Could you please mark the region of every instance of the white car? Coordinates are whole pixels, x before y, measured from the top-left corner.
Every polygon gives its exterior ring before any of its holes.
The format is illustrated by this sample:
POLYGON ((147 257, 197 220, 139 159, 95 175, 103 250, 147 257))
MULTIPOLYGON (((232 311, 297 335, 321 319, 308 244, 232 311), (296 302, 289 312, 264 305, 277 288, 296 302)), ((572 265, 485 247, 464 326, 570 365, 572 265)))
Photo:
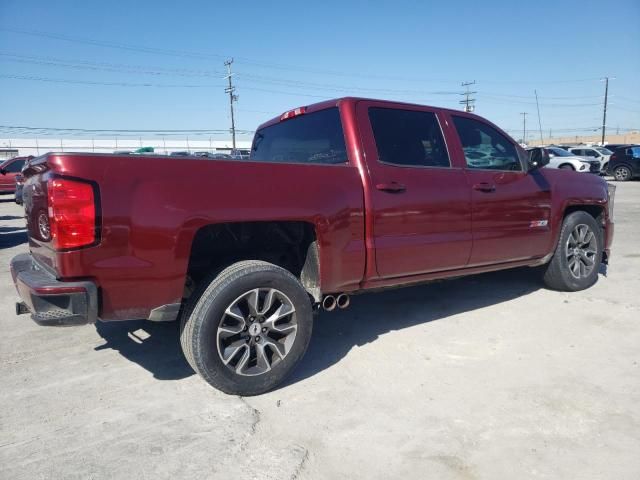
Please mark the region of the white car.
POLYGON ((601 172, 606 172, 608 165, 609 159, 613 152, 603 147, 596 146, 590 147, 581 146, 577 147, 572 147, 567 150, 577 156, 585 157, 590 160, 595 159, 600 162, 600 168, 601 172))
POLYGON ((587 160, 586 158, 580 157, 561 148, 557 147, 545 147, 549 155, 550 161, 546 168, 555 168, 572 170, 583 173, 600 173, 600 162, 596 160, 587 160))

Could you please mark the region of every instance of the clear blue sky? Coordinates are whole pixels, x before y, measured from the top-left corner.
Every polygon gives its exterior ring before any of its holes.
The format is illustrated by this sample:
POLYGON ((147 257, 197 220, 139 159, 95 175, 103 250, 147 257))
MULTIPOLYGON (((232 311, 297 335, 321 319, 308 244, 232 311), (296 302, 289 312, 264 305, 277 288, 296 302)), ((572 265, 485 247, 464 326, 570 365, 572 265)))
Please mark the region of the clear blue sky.
POLYGON ((350 95, 402 100, 458 108, 462 80, 476 80, 477 112, 509 130, 522 129, 522 112, 528 112, 529 127, 538 129, 533 89, 538 89, 544 131, 596 127, 601 124, 605 74, 617 78, 610 82, 608 128, 640 128, 640 8, 639 0, 613 1, 464 2, 352 1, 291 2, 153 1, 56 1, 0 0, 0 125, 15 125, 109 129, 226 129, 229 125, 228 102, 221 76, 225 57, 234 57, 238 128, 252 130, 261 122, 291 108, 328 98, 350 95), (115 85, 54 82, 50 80, 108 83, 115 85))

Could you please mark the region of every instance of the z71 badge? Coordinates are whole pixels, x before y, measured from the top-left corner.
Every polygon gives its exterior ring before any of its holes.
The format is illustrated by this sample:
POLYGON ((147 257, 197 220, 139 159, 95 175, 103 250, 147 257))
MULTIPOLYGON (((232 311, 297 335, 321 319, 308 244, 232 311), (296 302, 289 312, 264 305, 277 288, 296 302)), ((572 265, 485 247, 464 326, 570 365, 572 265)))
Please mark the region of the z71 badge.
POLYGON ((537 221, 531 221, 530 224, 530 228, 537 227, 543 227, 547 226, 548 222, 548 220, 539 220, 537 221))

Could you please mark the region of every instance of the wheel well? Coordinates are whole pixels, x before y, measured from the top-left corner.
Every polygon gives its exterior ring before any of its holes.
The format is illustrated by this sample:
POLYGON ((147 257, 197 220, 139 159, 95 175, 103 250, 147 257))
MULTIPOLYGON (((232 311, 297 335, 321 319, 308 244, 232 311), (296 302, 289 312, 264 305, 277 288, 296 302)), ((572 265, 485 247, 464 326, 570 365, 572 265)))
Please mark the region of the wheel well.
POLYGON ((564 163, 560 165, 559 164, 558 168, 569 167, 574 170, 575 170, 575 167, 570 163, 564 163))
POLYGON ((266 222, 247 222, 212 224, 201 227, 195 234, 191 248, 184 297, 189 297, 200 281, 213 271, 219 271, 240 260, 263 260, 284 268, 300 279, 303 285, 317 302, 321 299, 319 275, 319 254, 314 226, 308 222, 288 221, 268 221, 266 222))
POLYGON ((589 214, 597 221, 599 225, 604 225, 604 207, 597 205, 575 205, 567 207, 564 213, 564 217, 576 211, 583 211, 589 214))
POLYGON ((632 169, 630 165, 625 163, 619 163, 613 167, 614 171, 616 168, 623 167, 624 167, 632 171, 632 169))

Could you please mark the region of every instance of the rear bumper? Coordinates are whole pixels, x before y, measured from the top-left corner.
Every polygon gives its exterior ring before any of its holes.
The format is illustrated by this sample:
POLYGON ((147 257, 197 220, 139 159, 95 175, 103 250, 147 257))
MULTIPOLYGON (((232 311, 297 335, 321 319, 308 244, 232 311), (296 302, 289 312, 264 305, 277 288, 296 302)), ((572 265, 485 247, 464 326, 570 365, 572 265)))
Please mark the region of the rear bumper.
MULTIPOLYGON (((31 314, 32 319, 41 326, 58 326, 81 325, 96 322, 98 310, 98 298, 96 285, 89 281, 78 281, 70 282, 60 281, 37 264, 29 254, 21 254, 13 258, 11 262, 11 272, 14 284, 23 303, 31 314)), ((24 309, 20 303, 16 307, 17 312, 22 313, 24 309)))

